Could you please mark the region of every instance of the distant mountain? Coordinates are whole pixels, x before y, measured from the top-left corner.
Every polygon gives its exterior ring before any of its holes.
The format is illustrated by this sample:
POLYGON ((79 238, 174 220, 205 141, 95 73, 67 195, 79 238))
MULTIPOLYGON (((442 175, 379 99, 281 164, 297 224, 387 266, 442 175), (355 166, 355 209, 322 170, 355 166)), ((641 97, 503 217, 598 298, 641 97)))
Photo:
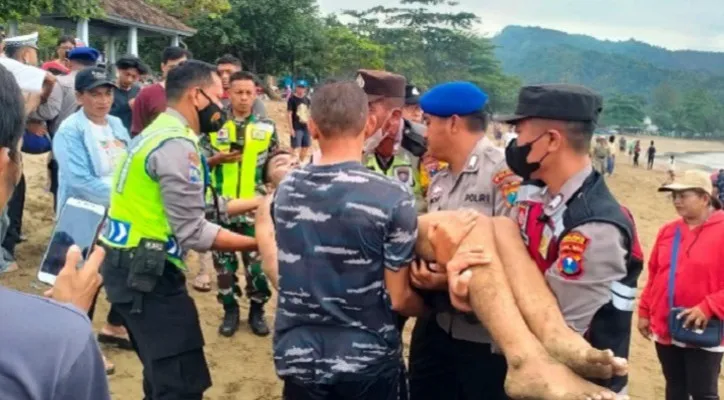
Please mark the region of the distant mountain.
POLYGON ((665 82, 680 91, 702 88, 708 89, 716 97, 724 103, 724 53, 689 51, 672 51, 634 40, 619 42, 599 40, 589 36, 568 34, 563 32, 535 27, 509 26, 492 39, 497 48, 496 54, 506 72, 519 77, 524 83, 565 82, 583 84, 605 94, 618 93, 637 94, 649 97, 653 89, 665 82))

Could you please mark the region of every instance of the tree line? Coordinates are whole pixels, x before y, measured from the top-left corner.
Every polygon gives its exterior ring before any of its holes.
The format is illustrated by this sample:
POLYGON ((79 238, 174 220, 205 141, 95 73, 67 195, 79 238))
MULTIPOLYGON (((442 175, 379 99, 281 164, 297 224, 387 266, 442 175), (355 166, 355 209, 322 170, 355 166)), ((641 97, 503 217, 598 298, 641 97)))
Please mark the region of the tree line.
MULTIPOLYGON (((320 82, 328 78, 352 77, 358 68, 384 69, 405 75, 409 81, 423 89, 449 80, 469 80, 489 91, 492 111, 509 111, 514 105, 520 83, 517 79, 505 74, 494 54, 494 47, 489 39, 477 34, 474 29, 481 19, 474 14, 464 10, 454 0, 399 0, 395 6, 382 5, 365 10, 349 10, 336 15, 324 15, 320 11, 316 0, 146 0, 199 31, 184 42, 197 58, 212 62, 221 55, 228 53, 241 58, 245 68, 260 75, 287 76, 320 82)), ((97 0, 9 0, 0 6, 0 15, 28 20, 28 16, 36 16, 43 12, 63 12, 74 17, 102 16, 97 0)), ((139 54, 156 71, 160 63, 160 50, 168 44, 168 38, 140 38, 139 54)), ((55 45, 49 37, 58 38, 57 30, 41 28, 41 42, 45 47, 55 45)), ((102 38, 92 38, 90 43, 100 47, 102 38)), ((122 44, 119 55, 125 51, 122 44)))

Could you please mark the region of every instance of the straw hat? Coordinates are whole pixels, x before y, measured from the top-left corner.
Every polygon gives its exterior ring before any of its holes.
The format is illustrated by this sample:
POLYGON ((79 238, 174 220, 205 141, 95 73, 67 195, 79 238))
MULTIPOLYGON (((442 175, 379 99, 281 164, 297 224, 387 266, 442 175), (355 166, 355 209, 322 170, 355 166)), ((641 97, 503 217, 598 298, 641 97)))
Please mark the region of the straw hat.
POLYGON ((705 192, 711 197, 713 193, 713 187, 710 176, 706 171, 692 169, 684 172, 683 176, 678 177, 671 183, 663 186, 658 189, 659 192, 668 192, 700 189, 705 192))

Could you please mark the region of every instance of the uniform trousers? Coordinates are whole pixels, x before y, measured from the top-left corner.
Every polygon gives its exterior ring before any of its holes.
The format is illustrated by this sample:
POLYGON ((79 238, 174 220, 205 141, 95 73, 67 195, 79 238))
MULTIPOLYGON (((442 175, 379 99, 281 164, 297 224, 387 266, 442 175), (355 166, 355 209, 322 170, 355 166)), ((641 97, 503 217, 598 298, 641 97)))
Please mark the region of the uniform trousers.
POLYGON ((507 399, 504 389, 507 366, 504 356, 491 352, 491 344, 471 342, 454 338, 439 326, 435 315, 417 319, 411 338, 409 364, 409 380, 410 400, 431 400, 435 399, 458 400, 502 400, 507 399))

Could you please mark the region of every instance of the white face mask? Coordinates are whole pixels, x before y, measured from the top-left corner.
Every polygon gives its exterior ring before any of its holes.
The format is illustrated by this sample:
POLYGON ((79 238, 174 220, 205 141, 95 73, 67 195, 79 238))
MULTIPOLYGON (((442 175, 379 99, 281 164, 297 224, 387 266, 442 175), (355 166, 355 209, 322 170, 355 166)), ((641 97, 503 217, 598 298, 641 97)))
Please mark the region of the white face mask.
MULTIPOLYGON (((385 134, 381 127, 371 136, 365 139, 364 145, 363 149, 364 153, 372 153, 379 145, 384 138, 385 134)), ((401 144, 401 136, 395 139, 394 152, 396 153, 398 152, 401 144)), ((384 127, 392 116, 392 112, 388 118, 382 125, 384 127)), ((397 137, 399 132, 395 132, 395 134, 397 137)))

